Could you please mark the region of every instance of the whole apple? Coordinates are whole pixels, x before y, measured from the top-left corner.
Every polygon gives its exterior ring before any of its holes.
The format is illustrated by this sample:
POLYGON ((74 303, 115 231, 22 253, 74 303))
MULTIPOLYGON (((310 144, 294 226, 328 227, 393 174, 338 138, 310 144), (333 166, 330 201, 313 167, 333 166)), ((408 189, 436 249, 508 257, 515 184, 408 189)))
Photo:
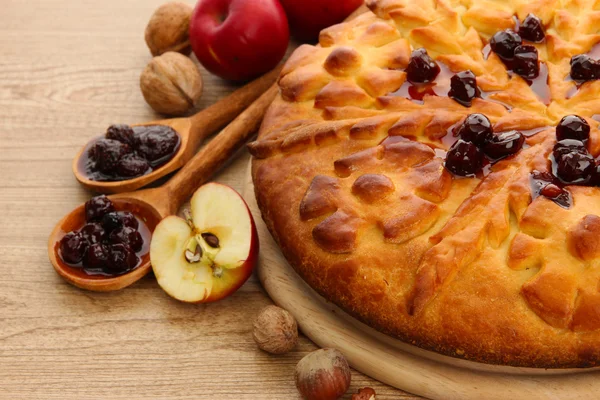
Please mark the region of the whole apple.
POLYGON ((190 26, 190 40, 194 53, 203 66, 212 73, 228 80, 241 81, 252 79, 272 69, 281 61, 287 49, 289 40, 289 31, 287 18, 279 0, 199 0, 192 15, 190 26))
POLYGON ((287 14, 292 32, 295 37, 303 41, 316 41, 321 30, 330 26, 341 22, 360 6, 364 3, 364 0, 280 0, 287 14))

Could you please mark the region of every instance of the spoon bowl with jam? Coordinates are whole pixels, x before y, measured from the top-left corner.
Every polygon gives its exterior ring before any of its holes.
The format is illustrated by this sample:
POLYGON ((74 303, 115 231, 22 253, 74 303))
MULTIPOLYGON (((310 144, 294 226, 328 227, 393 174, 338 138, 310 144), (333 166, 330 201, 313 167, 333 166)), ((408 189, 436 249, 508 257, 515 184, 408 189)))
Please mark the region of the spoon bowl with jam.
POLYGON ((162 120, 137 125, 111 125, 103 136, 93 139, 82 148, 73 161, 72 166, 75 177, 85 187, 98 193, 119 193, 133 191, 149 184, 164 176, 181 168, 192 158, 203 140, 228 124, 270 87, 276 80, 281 69, 281 66, 239 89, 223 99, 191 117, 162 120))
POLYGON ((110 199, 105 196, 97 196, 78 207, 58 224, 51 236, 52 251, 48 254, 58 274, 76 286, 96 291, 108 291, 121 289, 136 281, 148 272, 151 233, 162 218, 157 212, 133 200, 110 199))

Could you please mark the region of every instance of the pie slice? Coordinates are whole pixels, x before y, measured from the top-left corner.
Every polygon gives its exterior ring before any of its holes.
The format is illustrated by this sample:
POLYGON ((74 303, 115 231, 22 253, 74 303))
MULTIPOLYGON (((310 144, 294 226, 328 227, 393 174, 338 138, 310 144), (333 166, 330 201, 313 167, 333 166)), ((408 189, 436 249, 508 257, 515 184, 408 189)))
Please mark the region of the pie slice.
POLYGON ((250 144, 256 197, 266 223, 293 268, 316 291, 368 325, 411 344, 446 355, 487 363, 538 368, 592 367, 600 364, 600 156, 600 1, 516 0, 367 0, 370 11, 350 22, 322 30, 318 46, 300 46, 284 67, 279 80, 280 93, 267 113, 257 141, 250 144))

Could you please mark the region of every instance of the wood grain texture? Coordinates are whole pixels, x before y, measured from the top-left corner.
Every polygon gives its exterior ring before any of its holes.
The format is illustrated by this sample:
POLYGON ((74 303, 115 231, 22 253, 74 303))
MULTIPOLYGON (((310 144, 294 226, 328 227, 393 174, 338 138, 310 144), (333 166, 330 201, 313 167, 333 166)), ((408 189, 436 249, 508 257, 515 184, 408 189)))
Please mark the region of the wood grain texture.
MULTIPOLYGON (((3 0, 0 18, 0 228, 0 399, 298 399, 293 380, 294 367, 301 357, 317 348, 303 336, 294 352, 277 358, 258 351, 251 338, 252 319, 262 307, 271 303, 254 276, 235 295, 216 304, 199 306, 181 304, 165 296, 151 276, 122 291, 114 293, 92 293, 76 289, 59 278, 47 260, 46 239, 56 221, 91 195, 77 184, 71 172, 71 159, 86 141, 114 122, 137 123, 161 118, 146 106, 138 86, 139 75, 150 57, 143 38, 144 25, 161 0, 94 1, 48 0, 33 2, 3 0)), ((198 109, 204 108, 237 88, 202 71, 206 86, 198 109)), ((216 179, 241 191, 248 156, 244 150, 216 179)), ((382 399, 415 398, 354 372, 352 390, 365 386, 373 386, 382 399)))

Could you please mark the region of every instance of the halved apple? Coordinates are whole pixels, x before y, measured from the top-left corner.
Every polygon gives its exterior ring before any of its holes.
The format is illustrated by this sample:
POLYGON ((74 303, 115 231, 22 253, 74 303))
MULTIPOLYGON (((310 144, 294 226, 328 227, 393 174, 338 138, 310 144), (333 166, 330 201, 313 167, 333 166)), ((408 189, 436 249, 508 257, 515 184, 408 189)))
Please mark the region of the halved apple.
POLYGON ((179 217, 170 216, 162 220, 155 228, 150 247, 150 257, 154 273, 159 284, 164 291, 177 300, 193 303, 213 302, 228 296, 238 290, 250 276, 258 258, 259 242, 254 220, 245 202, 237 192, 228 186, 216 183, 209 183, 199 188, 191 198, 191 215, 187 215, 187 221, 179 217))

